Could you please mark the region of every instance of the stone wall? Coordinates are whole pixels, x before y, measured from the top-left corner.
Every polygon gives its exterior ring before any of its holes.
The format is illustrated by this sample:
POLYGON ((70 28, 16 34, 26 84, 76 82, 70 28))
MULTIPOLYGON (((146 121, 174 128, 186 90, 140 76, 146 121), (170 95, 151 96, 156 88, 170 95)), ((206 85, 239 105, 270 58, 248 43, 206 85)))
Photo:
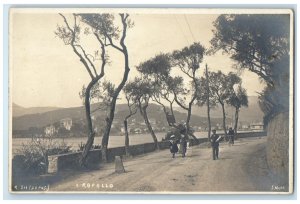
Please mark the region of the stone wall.
MULTIPOLYGON (((78 162, 80 159, 82 152, 77 152, 75 153, 70 153, 58 155, 49 156, 48 159, 49 163, 48 168, 48 173, 55 173, 62 170, 71 169, 75 169, 79 167, 79 163, 78 162)), ((146 144, 132 145, 128 148, 132 156, 140 155, 143 154, 155 151, 155 147, 154 143, 144 143, 146 144)), ((102 150, 99 149, 95 150, 91 150, 87 158, 87 162, 85 162, 89 165, 96 165, 100 163, 102 156, 101 151, 102 150)), ((110 162, 114 161, 115 157, 116 156, 120 156, 125 155, 125 146, 121 147, 109 148, 107 151, 107 156, 108 162, 110 162)), ((160 149, 165 149, 169 148, 169 144, 167 140, 163 142, 159 142, 159 145, 160 149)))
MULTIPOLYGON (((261 132, 242 132, 237 134, 236 137, 238 138, 242 138, 255 137, 259 137, 266 136, 267 134, 267 132, 263 131, 261 132)), ((219 134, 220 136, 224 136, 226 134, 219 134)))
POLYGON ((267 129, 267 141, 268 139, 267 148, 267 162, 270 169, 273 177, 277 183, 274 185, 284 186, 288 187, 289 169, 289 113, 280 113, 269 122, 267 129))

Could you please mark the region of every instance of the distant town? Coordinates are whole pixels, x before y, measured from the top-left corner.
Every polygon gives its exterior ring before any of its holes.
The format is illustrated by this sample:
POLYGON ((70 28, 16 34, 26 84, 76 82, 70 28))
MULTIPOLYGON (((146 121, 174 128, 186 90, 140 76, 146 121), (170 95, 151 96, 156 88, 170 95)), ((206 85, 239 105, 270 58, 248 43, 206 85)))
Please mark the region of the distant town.
MULTIPOLYGON (((69 118, 62 118, 62 119, 54 123, 48 125, 44 127, 31 127, 27 130, 16 130, 12 133, 14 137, 84 137, 86 128, 85 121, 81 119, 81 120, 69 118)), ((139 134, 150 133, 144 121, 140 120, 137 120, 137 118, 133 118, 128 121, 128 131, 132 134, 139 134)), ((238 131, 261 131, 264 127, 262 122, 256 122, 250 123, 240 122, 238 126, 238 131)), ((166 132, 171 128, 162 121, 157 120, 153 118, 149 118, 149 122, 150 122, 155 132, 166 132)), ((123 125, 123 121, 116 119, 113 122, 111 131, 114 136, 118 136, 124 135, 125 131, 123 125)), ((103 132, 104 124, 102 123, 96 123, 102 118, 93 116, 92 119, 95 127, 94 132, 95 130, 97 136, 101 136, 103 132), (96 125, 101 124, 103 125, 96 125)), ((194 125, 190 128, 195 132, 200 132, 209 130, 207 126, 200 126, 194 125)), ((211 129, 222 130, 222 123, 215 123, 211 129)))

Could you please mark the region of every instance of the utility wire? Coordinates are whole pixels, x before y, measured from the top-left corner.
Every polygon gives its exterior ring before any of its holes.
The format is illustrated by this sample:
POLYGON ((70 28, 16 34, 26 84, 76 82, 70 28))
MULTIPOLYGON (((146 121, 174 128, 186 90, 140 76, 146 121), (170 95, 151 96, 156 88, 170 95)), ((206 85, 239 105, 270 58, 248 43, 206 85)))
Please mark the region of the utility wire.
POLYGON ((190 32, 191 32, 192 37, 194 41, 195 43, 196 41, 192 31, 189 23, 187 18, 185 14, 184 13, 184 17, 187 24, 190 32))
POLYGON ((188 39, 185 34, 177 18, 175 14, 174 17, 183 35, 188 45, 190 44, 188 39))

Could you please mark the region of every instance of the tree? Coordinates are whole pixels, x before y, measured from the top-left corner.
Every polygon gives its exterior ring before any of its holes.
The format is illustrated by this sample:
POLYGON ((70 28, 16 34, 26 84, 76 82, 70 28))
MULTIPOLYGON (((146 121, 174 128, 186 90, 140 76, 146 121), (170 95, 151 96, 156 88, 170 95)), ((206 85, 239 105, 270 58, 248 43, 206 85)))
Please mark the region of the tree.
POLYGON ((154 85, 153 87, 152 100, 161 105, 165 114, 169 126, 175 125, 170 122, 168 118, 170 115, 175 118, 173 110, 174 96, 171 91, 171 89, 175 89, 181 82, 176 78, 170 77, 171 66, 171 62, 170 55, 161 53, 137 66, 137 70, 143 75, 143 78, 147 78, 147 80, 151 80, 154 85), (163 99, 167 101, 169 105, 168 109, 163 101, 163 99))
POLYGON ((80 60, 80 61, 84 66, 88 73, 91 79, 86 88, 84 97, 84 101, 86 113, 86 117, 88 129, 88 139, 85 146, 82 156, 80 160, 80 165, 85 167, 85 162, 89 152, 93 144, 95 135, 91 117, 90 92, 93 87, 104 75, 104 71, 107 60, 104 43, 99 36, 99 32, 95 31, 93 33, 97 40, 100 45, 101 51, 101 60, 100 71, 97 72, 96 67, 97 66, 94 61, 95 57, 87 53, 86 51, 80 43, 81 32, 81 28, 78 23, 78 15, 73 14, 73 26, 70 26, 67 19, 63 14, 58 14, 64 19, 65 26, 58 26, 57 30, 55 33, 59 38, 63 40, 65 44, 71 46, 74 52, 80 60))
POLYGON ((124 89, 124 93, 125 92, 131 97, 133 101, 136 101, 137 105, 147 127, 153 139, 155 146, 156 149, 159 149, 158 141, 156 136, 149 121, 148 115, 147 113, 147 109, 149 105, 149 101, 154 91, 153 86, 154 88, 154 84, 151 80, 144 78, 140 78, 136 77, 133 81, 127 83, 124 89))
MULTIPOLYGON (((192 86, 188 89, 184 88, 183 91, 179 92, 173 91, 176 103, 182 108, 187 111, 186 128, 186 133, 185 135, 187 139, 190 128, 189 124, 191 117, 192 107, 197 97, 197 90, 200 86, 196 77, 196 73, 199 69, 205 52, 205 48, 199 43, 195 43, 187 47, 185 47, 181 50, 175 50, 172 54, 172 66, 179 68, 182 73, 189 79, 190 79, 189 84, 192 86), (188 96, 190 99, 187 105, 186 102, 188 96), (195 87, 193 91, 191 87, 195 87), (181 96, 183 98, 180 98, 180 94, 181 96)), ((196 140, 198 139, 194 136, 193 136, 196 140)), ((184 83, 187 84, 189 83, 184 83)))
POLYGON ((116 104, 119 94, 125 85, 126 81, 127 81, 130 69, 129 64, 129 56, 127 48, 125 44, 125 40, 127 35, 127 30, 134 25, 132 21, 128 18, 129 14, 120 13, 119 15, 121 20, 122 26, 121 32, 120 29, 114 25, 114 15, 110 14, 80 14, 82 21, 90 26, 93 30, 95 32, 104 40, 105 46, 109 46, 116 50, 122 54, 124 58, 124 67, 123 78, 114 91, 111 101, 110 106, 108 117, 106 119, 106 127, 102 139, 101 147, 102 155, 102 161, 107 163, 107 150, 109 139, 110 132, 114 116, 116 104), (118 45, 114 42, 120 38, 118 45))
POLYGON ((210 142, 211 127, 210 110, 216 106, 216 97, 213 95, 212 94, 210 90, 210 86, 212 86, 212 82, 210 78, 210 73, 208 70, 207 64, 206 63, 205 77, 201 77, 198 84, 204 84, 198 88, 197 99, 197 104, 198 106, 202 106, 206 105, 207 106, 207 110, 208 128, 208 139, 210 142))
MULTIPOLYGON (((272 108, 265 115, 275 114, 274 113, 288 110, 289 102, 289 80, 290 32, 290 16, 285 14, 280 15, 278 14, 245 15, 247 14, 240 15, 237 14, 233 15, 220 15, 214 23, 214 36, 211 42, 212 48, 211 53, 221 50, 230 55, 232 59, 236 62, 236 67, 241 70, 246 69, 257 74, 259 76, 266 82, 268 91, 265 91, 261 94, 273 92, 273 95, 279 95, 282 97, 273 97, 277 99, 272 102, 272 108)), ((266 97, 261 97, 262 100, 266 97)), ((266 103, 262 101, 260 103, 266 103)))
POLYGON ((128 120, 129 118, 137 113, 137 104, 132 95, 130 95, 130 92, 126 92, 131 90, 127 89, 126 84, 123 90, 124 91, 127 102, 127 104, 129 111, 128 116, 127 114, 123 122, 124 123, 125 141, 125 151, 127 156, 130 156, 129 145, 129 141, 128 124, 128 120))
MULTIPOLYGON (((116 89, 114 84, 104 79, 103 81, 95 83, 93 87, 91 88, 90 93, 90 102, 93 104, 97 104, 97 105, 91 112, 91 114, 93 114, 99 110, 104 111, 107 113, 110 108, 111 103, 115 90, 116 89)), ((83 100, 86 94, 86 88, 87 87, 83 86, 81 91, 79 94, 80 98, 83 100)))
POLYGON ((216 72, 211 72, 210 75, 211 83, 210 87, 211 93, 214 97, 216 97, 217 102, 221 105, 222 109, 223 119, 223 128, 225 136, 227 136, 226 125, 226 118, 225 105, 234 91, 233 88, 235 84, 239 84, 241 81, 240 77, 239 77, 235 74, 230 72, 228 75, 226 75, 220 71, 216 72))
POLYGON ((173 105, 175 101, 175 97, 174 93, 178 93, 182 91, 183 87, 183 78, 178 76, 175 77, 169 76, 164 79, 160 81, 156 85, 156 91, 154 92, 152 97, 155 102, 162 106, 164 112, 169 126, 175 127, 176 119, 173 109, 173 105), (168 105, 168 108, 163 102, 163 100, 167 101, 168 105))
POLYGON ((243 88, 242 88, 241 84, 239 84, 236 90, 233 91, 231 96, 229 98, 227 102, 229 104, 235 108, 235 119, 234 128, 234 132, 237 133, 237 128, 239 116, 239 112, 241 107, 243 106, 248 107, 248 98, 246 90, 243 88))
POLYGON ((284 106, 276 102, 282 98, 282 95, 272 87, 268 86, 259 94, 258 100, 259 98, 259 105, 264 114, 264 124, 267 125, 270 120, 281 110, 283 110, 286 108, 282 107, 284 106))

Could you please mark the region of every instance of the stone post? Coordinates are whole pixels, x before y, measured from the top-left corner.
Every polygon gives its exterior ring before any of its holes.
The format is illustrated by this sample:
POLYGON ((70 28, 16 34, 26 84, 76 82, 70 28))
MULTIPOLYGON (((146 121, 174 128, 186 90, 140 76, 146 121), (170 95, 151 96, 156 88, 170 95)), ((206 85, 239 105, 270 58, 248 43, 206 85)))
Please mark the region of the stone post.
POLYGON ((125 173, 125 169, 123 164, 122 159, 120 156, 115 156, 115 172, 118 173, 125 173))

